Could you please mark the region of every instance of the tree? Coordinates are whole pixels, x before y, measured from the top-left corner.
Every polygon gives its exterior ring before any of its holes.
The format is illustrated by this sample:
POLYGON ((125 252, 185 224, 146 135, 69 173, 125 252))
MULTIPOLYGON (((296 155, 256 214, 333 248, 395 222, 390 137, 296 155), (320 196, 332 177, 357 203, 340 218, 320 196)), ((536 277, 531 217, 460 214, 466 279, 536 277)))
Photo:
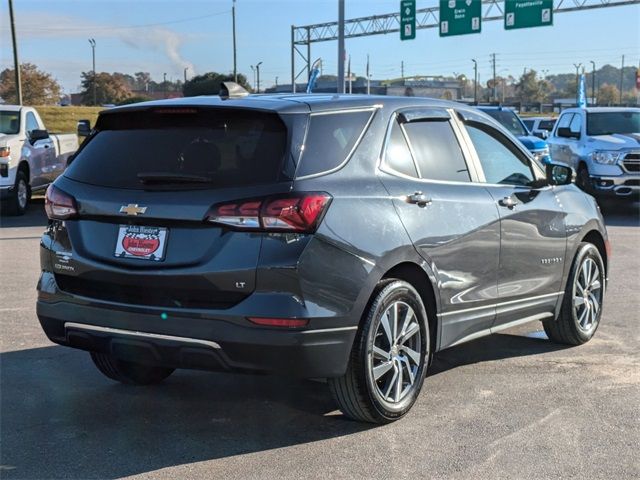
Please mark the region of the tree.
POLYGON ((597 101, 599 105, 607 105, 611 104, 618 103, 620 99, 620 92, 618 88, 614 85, 604 83, 599 89, 597 95, 597 101))
MULTIPOLYGON (((23 63, 20 67, 23 103, 27 105, 55 105, 60 101, 61 87, 51 75, 38 69, 36 65, 29 63, 23 63)), ((0 74, 0 96, 8 103, 17 103, 17 94, 16 90, 14 69, 5 69, 0 74)))
MULTIPOLYGON (((204 74, 195 76, 183 84, 183 93, 185 97, 201 95, 217 95, 219 92, 221 83, 231 81, 234 79, 233 74, 221 74, 214 72, 209 72, 204 74)), ((252 91, 248 83, 246 77, 242 74, 238 74, 238 84, 240 85, 248 91, 252 91)))
POLYGON ((522 103, 532 103, 543 102, 553 90, 553 86, 548 81, 537 78, 537 72, 531 69, 521 76, 515 87, 517 96, 522 103))
MULTIPOLYGON (((131 96, 131 91, 125 79, 123 74, 111 74, 104 72, 96 74, 95 84, 96 84, 96 105, 109 104, 116 104, 122 102, 131 96)), ((93 105, 93 91, 94 77, 93 72, 81 72, 82 82, 81 81, 82 88, 82 102, 86 105, 93 105)))

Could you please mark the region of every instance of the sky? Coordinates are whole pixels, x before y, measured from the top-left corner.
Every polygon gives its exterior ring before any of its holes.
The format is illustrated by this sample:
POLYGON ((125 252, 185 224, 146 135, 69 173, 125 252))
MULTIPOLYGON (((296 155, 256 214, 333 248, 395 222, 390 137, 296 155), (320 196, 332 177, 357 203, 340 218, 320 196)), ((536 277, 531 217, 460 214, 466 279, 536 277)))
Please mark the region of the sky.
MULTIPOLYGON (((108 0, 13 0, 20 61, 33 63, 56 78, 66 93, 77 92, 80 82, 80 72, 91 70, 91 49, 88 38, 96 39, 96 71, 131 73, 147 70, 155 80, 182 78, 185 67, 189 76, 209 71, 233 72, 231 0, 108 0)), ((622 54, 626 65, 640 65, 640 4, 628 6, 595 9, 587 11, 555 14, 553 26, 505 31, 501 21, 483 22, 481 34, 440 38, 436 28, 418 30, 415 40, 401 41, 398 33, 347 39, 345 45, 354 74, 364 75, 368 53, 372 79, 399 78, 401 61, 406 75, 443 75, 464 74, 473 79, 473 58, 477 59, 480 79, 483 84, 491 75, 490 55, 495 52, 498 75, 519 77, 525 67, 549 74, 575 72, 574 64, 581 63, 590 69, 592 60, 599 67, 607 63, 620 67, 622 54)), ((236 0, 237 56, 238 71, 253 80, 251 66, 261 62, 261 84, 263 88, 277 83, 291 83, 291 25, 301 26, 337 20, 338 0, 236 0)), ((346 19, 394 12, 399 9, 400 0, 345 0, 346 19)), ((7 0, 0 0, 0 70, 13 67, 7 0)), ((322 58, 324 74, 337 73, 337 41, 312 44, 312 59, 322 58)), ((417 0, 417 8, 436 6, 436 0, 417 0)), ((304 65, 297 60, 297 69, 304 65)))

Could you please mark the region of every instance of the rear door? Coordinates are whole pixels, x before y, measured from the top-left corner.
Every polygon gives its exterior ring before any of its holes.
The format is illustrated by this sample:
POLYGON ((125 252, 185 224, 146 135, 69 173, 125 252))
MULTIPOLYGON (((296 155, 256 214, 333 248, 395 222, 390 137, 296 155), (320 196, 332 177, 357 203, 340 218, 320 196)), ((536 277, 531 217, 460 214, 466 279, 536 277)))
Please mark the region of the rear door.
POLYGON ((124 112, 104 115, 96 126, 97 132, 83 147, 56 186, 76 198, 80 218, 65 221, 56 232, 55 258, 56 280, 61 288, 75 294, 122 303, 135 303, 166 308, 227 308, 253 292, 262 235, 251 231, 238 231, 207 222, 212 206, 224 202, 228 212, 235 211, 233 206, 246 205, 231 221, 250 222, 256 213, 246 209, 247 203, 238 200, 260 198, 289 191, 294 167, 288 147, 288 128, 277 114, 249 110, 165 109, 159 110, 124 112))
POLYGON ((465 131, 479 165, 481 183, 491 195, 500 212, 500 228, 501 240, 498 283, 499 303, 497 309, 496 327, 531 316, 548 314, 553 311, 563 287, 561 283, 566 246, 565 214, 551 186, 546 185, 543 172, 516 143, 500 130, 479 117, 465 120, 465 131))
POLYGON ((441 299, 441 346, 446 347, 491 326, 494 320, 497 294, 497 273, 499 257, 499 218, 497 208, 491 196, 481 185, 471 182, 477 175, 465 159, 465 152, 458 140, 458 127, 451 119, 449 110, 444 109, 401 110, 392 120, 387 136, 385 150, 379 175, 381 180, 391 195, 402 222, 420 255, 424 258, 438 279, 438 289, 441 299))

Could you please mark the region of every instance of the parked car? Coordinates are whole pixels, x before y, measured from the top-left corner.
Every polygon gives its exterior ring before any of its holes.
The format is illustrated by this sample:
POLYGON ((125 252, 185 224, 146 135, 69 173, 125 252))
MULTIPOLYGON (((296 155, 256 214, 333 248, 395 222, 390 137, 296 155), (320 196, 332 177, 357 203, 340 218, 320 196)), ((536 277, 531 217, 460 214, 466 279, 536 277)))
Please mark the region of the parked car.
POLYGON ((14 105, 0 105, 0 198, 4 204, 2 209, 18 215, 24 214, 32 192, 42 191, 61 174, 65 167, 69 156, 78 149, 78 141, 75 134, 54 134, 47 131, 38 113, 34 108, 14 105))
POLYGON ((590 340, 600 323, 608 260, 607 232, 595 201, 571 184, 572 170, 564 164, 540 165, 515 137, 485 114, 457 103, 415 97, 308 95, 239 95, 146 102, 104 111, 66 172, 46 192, 46 210, 51 222, 41 241, 41 276, 38 283, 37 316, 52 342, 89 351, 97 368, 109 378, 128 384, 158 384, 177 368, 286 374, 327 380, 344 415, 361 421, 385 423, 403 417, 415 402, 434 352, 526 322, 541 321, 551 341, 576 345, 590 340))
POLYGON ((569 165, 577 170, 577 184, 585 191, 596 196, 631 200, 636 201, 640 199, 640 108, 625 108, 592 107, 588 108, 574 108, 563 111, 549 139, 552 159, 569 165))
POLYGON ((549 148, 546 141, 531 134, 518 115, 513 110, 499 106, 493 107, 483 106, 478 108, 493 118, 504 127, 522 143, 533 155, 537 160, 543 163, 550 161, 549 152, 549 148))
POLYGON ((527 117, 522 119, 522 121, 529 131, 534 135, 538 137, 543 139, 547 139, 550 133, 553 129, 556 119, 551 117, 527 117))

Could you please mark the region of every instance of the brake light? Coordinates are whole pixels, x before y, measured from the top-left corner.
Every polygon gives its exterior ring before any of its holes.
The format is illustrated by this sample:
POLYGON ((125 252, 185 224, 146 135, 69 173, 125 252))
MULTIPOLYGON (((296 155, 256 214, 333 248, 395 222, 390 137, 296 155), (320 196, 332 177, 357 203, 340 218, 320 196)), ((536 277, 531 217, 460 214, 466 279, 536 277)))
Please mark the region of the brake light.
POLYGON ((331 196, 322 192, 310 192, 284 196, 270 197, 262 199, 252 199, 215 205, 210 210, 206 218, 208 222, 222 224, 236 229, 266 231, 285 231, 307 233, 311 233, 315 231, 331 200, 331 196))
POLYGON ((309 319, 276 318, 249 317, 248 320, 253 323, 257 325, 264 326, 279 327, 288 328, 296 328, 303 327, 309 324, 309 319))
POLYGON ((0 158, 5 158, 10 156, 10 147, 8 146, 3 146, 5 147, 0 147, 0 158))
POLYGON ((49 219, 57 219, 61 220, 68 219, 78 214, 75 199, 71 196, 53 185, 50 185, 47 189, 45 197, 45 210, 49 219))

